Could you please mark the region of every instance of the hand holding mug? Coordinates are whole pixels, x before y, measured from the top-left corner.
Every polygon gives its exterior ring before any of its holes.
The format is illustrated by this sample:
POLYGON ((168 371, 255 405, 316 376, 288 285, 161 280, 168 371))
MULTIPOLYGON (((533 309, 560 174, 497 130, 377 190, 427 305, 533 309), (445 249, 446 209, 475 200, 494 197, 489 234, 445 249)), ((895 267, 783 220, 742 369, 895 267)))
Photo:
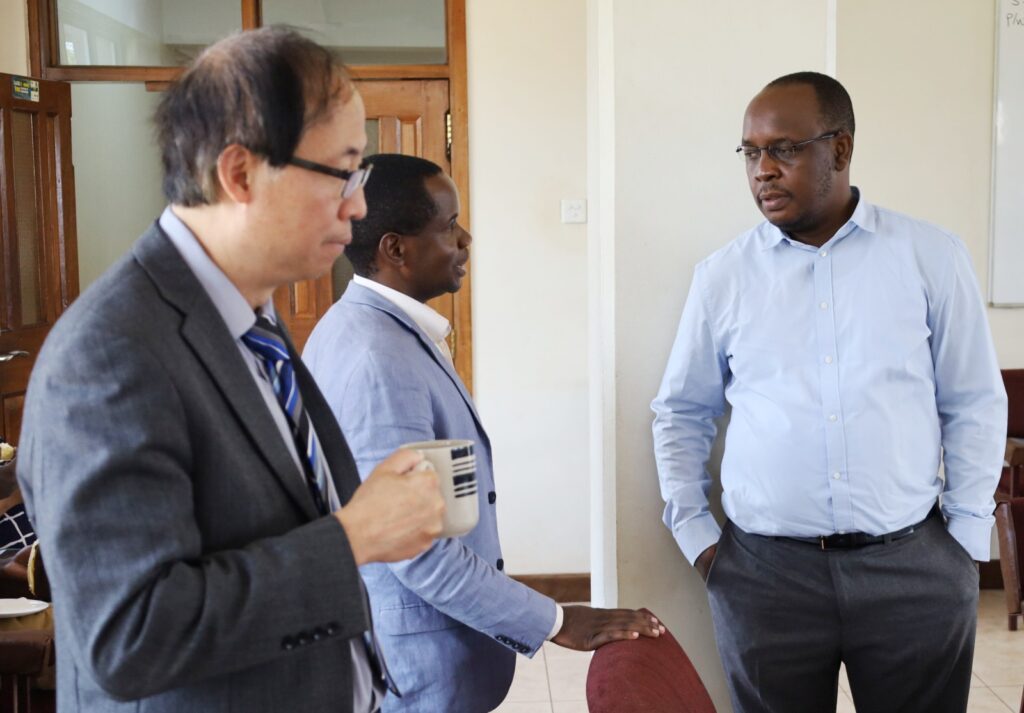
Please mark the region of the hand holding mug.
POLYGON ((334 513, 345 530, 357 565, 373 562, 392 562, 411 558, 426 550, 441 533, 445 506, 438 484, 438 475, 433 471, 415 469, 424 460, 418 453, 400 449, 380 463, 356 491, 349 503, 334 513))

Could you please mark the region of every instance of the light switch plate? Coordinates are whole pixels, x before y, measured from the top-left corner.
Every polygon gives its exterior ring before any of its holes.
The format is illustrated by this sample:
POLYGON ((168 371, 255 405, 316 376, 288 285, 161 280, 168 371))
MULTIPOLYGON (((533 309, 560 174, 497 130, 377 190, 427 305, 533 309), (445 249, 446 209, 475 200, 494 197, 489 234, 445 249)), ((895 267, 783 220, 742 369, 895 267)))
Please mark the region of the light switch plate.
POLYGON ((584 199, 561 199, 561 221, 565 224, 578 224, 587 222, 587 201, 584 199))

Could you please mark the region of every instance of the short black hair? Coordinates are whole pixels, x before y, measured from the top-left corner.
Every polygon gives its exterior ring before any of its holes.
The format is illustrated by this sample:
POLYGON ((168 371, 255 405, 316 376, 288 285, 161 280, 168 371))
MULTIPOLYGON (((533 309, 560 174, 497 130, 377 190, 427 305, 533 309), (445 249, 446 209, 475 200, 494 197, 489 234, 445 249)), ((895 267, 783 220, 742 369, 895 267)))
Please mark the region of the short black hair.
POLYGON ((305 130, 326 117, 335 100, 348 101, 355 91, 348 74, 338 56, 287 27, 272 26, 238 33, 209 46, 163 96, 154 118, 163 167, 163 192, 170 203, 191 206, 214 204, 218 198, 217 159, 225 147, 236 143, 265 158, 272 167, 284 166, 291 158, 305 130))
POLYGON ((364 189, 367 206, 366 218, 352 222, 353 239, 345 252, 356 274, 366 278, 377 271, 374 263, 381 238, 388 233, 416 235, 437 215, 438 207, 424 185, 427 179, 442 173, 442 167, 426 159, 398 154, 376 154, 365 159, 373 165, 371 176, 364 189))
POLYGON ((844 130, 852 136, 855 132, 855 118, 851 99, 847 91, 839 81, 827 75, 810 71, 803 71, 782 76, 769 83, 765 88, 795 85, 808 85, 814 89, 818 102, 821 119, 827 130, 844 130))

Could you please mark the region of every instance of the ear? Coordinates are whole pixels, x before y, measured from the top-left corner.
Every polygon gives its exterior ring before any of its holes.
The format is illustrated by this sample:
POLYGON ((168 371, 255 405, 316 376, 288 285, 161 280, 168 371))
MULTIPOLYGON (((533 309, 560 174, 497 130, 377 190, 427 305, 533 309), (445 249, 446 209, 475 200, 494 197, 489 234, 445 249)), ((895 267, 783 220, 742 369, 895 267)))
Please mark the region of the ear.
POLYGON ((222 150, 217 160, 217 169, 220 188, 223 194, 236 203, 249 203, 253 197, 252 184, 255 169, 264 161, 256 157, 251 151, 237 144, 231 144, 222 150))
POLYGON ((406 249, 403 236, 393 232, 389 232, 382 236, 379 242, 377 254, 378 270, 386 265, 394 267, 400 267, 404 265, 406 254, 406 249))
POLYGON ((844 131, 834 141, 833 161, 836 172, 842 172, 848 168, 852 160, 853 144, 853 138, 848 132, 844 131))

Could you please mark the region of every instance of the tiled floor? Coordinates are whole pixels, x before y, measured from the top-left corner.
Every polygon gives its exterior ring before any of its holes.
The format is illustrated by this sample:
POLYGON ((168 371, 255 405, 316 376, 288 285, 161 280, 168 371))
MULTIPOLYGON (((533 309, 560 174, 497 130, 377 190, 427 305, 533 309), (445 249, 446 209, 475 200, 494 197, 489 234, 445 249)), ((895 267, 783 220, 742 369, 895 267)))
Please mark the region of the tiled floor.
MULTIPOLYGON (((968 713, 1017 713, 1024 688, 1024 630, 1013 632, 1007 631, 1005 603, 1001 590, 982 590, 981 595, 973 679, 968 713)), ((531 660, 519 656, 514 681, 505 702, 497 709, 497 713, 585 713, 587 709, 585 699, 585 682, 591 654, 571 651, 549 643, 531 660)), ((846 678, 842 671, 837 713, 855 713, 846 678)))

